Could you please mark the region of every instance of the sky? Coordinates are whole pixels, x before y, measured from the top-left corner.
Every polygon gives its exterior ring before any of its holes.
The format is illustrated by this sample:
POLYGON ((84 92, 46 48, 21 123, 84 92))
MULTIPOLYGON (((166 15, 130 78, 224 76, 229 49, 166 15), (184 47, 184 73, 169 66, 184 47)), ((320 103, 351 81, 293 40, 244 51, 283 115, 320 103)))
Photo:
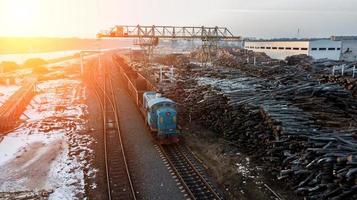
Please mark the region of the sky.
POLYGON ((98 32, 116 25, 140 25, 215 26, 228 27, 236 36, 264 38, 293 37, 328 37, 332 35, 357 35, 357 0, 351 0, 0 0, 0 36, 28 36, 69 37, 94 38, 98 32))

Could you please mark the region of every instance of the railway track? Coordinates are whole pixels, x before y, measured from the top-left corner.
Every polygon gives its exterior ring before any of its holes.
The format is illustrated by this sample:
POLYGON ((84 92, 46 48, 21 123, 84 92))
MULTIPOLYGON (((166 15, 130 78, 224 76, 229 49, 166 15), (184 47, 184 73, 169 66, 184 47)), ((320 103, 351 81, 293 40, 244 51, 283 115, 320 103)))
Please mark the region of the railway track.
MULTIPOLYGON (((130 173, 127 162, 124 145, 122 141, 116 102, 112 82, 110 77, 105 77, 103 82, 101 84, 95 77, 94 70, 92 70, 91 79, 94 83, 93 84, 94 90, 101 106, 103 118, 103 131, 104 151, 107 187, 108 195, 108 199, 123 200, 131 199, 136 200, 136 195, 130 173)), ((104 76, 108 76, 106 72, 104 76)))
POLYGON ((205 173, 205 171, 203 167, 195 161, 195 159, 191 153, 187 148, 182 145, 161 145, 160 148, 164 155, 167 159, 171 167, 185 189, 191 199, 195 199, 200 200, 208 199, 212 200, 214 199, 218 200, 223 199, 222 195, 216 189, 209 180, 205 173))

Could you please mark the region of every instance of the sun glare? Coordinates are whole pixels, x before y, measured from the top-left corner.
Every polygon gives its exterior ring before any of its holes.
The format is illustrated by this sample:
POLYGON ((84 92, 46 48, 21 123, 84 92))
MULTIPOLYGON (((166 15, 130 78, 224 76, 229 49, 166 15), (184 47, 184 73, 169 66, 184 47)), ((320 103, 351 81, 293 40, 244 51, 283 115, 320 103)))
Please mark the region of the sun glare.
POLYGON ((35 29, 39 19, 38 19, 37 15, 39 6, 36 0, 9 0, 2 2, 1 7, 2 5, 1 14, 1 20, 6 24, 8 29, 7 32, 11 32, 13 36, 28 36, 32 34, 34 29, 35 29))

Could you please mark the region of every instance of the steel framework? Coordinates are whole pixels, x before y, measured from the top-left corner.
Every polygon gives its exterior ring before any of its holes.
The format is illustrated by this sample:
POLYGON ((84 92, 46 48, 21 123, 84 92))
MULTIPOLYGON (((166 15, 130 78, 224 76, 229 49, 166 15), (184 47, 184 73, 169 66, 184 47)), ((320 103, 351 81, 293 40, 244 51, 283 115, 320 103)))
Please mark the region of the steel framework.
POLYGON ((188 26, 140 26, 142 25, 132 26, 124 25, 122 26, 118 25, 106 31, 101 32, 97 34, 97 38, 108 37, 116 37, 139 38, 150 38, 154 37, 172 39, 170 38, 193 39, 227 39, 238 40, 242 38, 238 36, 234 36, 226 27, 220 27, 188 26))
POLYGON ((159 38, 162 39, 200 39, 202 42, 202 51, 204 56, 202 58, 206 61, 212 61, 212 52, 218 48, 218 41, 237 40, 241 40, 241 36, 235 36, 230 32, 228 28, 215 26, 216 27, 194 26, 144 26, 138 25, 134 26, 126 25, 118 25, 108 30, 98 33, 97 36, 99 38, 135 38, 139 39, 133 44, 141 45, 139 46, 147 51, 149 60, 152 55, 154 47, 158 45, 159 38))

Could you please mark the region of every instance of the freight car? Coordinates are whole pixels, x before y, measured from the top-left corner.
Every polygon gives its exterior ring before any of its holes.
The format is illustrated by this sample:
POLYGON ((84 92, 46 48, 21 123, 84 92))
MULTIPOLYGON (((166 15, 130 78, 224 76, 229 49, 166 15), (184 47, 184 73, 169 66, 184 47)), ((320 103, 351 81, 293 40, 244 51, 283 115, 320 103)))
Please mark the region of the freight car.
POLYGON ((162 144, 166 144, 177 143, 179 140, 176 118, 177 120, 177 114, 175 102, 167 98, 162 97, 157 93, 152 91, 156 91, 156 89, 149 81, 134 69, 127 65, 125 60, 121 57, 117 56, 113 56, 113 60, 118 64, 117 66, 119 70, 121 79, 123 80, 124 85, 127 89, 134 102, 140 111, 145 120, 145 121, 157 140, 162 144))

